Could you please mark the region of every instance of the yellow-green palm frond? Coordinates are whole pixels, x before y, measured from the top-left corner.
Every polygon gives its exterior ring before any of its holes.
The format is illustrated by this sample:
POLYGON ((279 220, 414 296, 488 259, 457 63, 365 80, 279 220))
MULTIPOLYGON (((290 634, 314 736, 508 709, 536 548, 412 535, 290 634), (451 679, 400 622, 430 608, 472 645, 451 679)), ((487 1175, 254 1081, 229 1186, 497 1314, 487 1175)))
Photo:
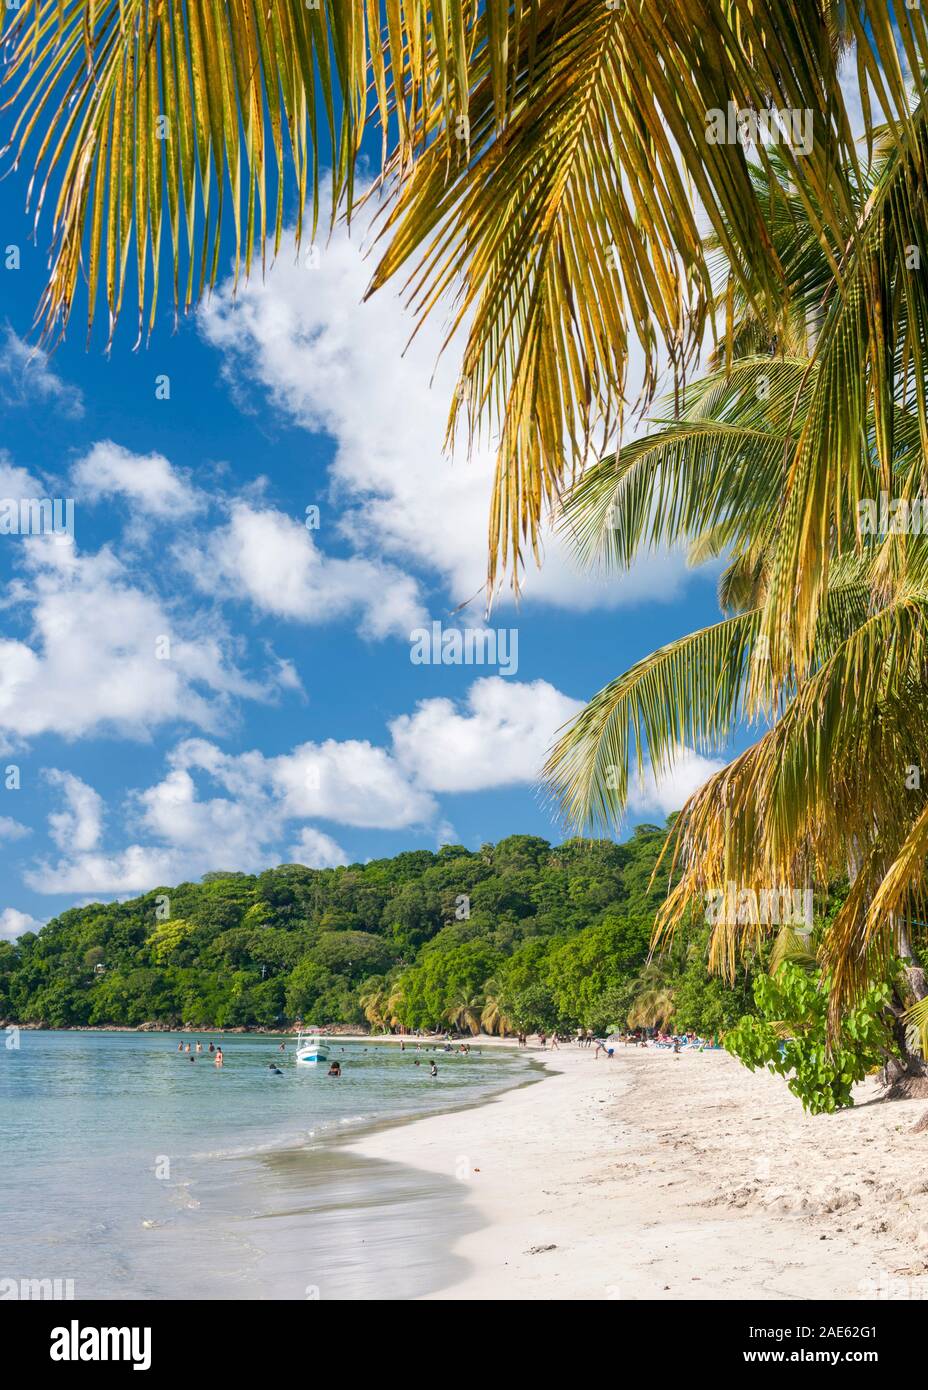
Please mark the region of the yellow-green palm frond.
MULTIPOLYGON (((372 116, 394 133, 397 158, 407 163, 415 152, 424 102, 441 111, 449 133, 459 112, 467 109, 468 63, 480 3, 471 0, 281 0, 22 0, 5 32, 10 55, 4 76, 13 123, 8 145, 17 166, 32 147, 35 167, 31 185, 37 220, 47 199, 51 201, 52 267, 39 314, 47 336, 64 331, 72 311, 82 268, 87 278, 88 318, 92 326, 102 280, 112 329, 134 280, 137 288, 140 335, 153 325, 158 296, 162 234, 170 232, 174 307, 188 309, 216 280, 223 234, 233 231, 234 280, 280 241, 287 195, 299 245, 304 231, 314 234, 319 207, 320 147, 331 150, 332 216, 343 198, 350 209, 362 136, 372 116), (273 174, 277 192, 270 207, 266 181, 273 174)), ((515 0, 509 8, 513 24, 533 0, 515 0)), ((505 74, 494 69, 497 86, 505 94, 505 74)), ((492 46, 497 55, 506 45, 501 34, 492 46)))
MULTIPOLYGON (((869 135, 877 114, 892 121, 899 149, 913 149, 916 120, 902 73, 909 65, 921 100, 920 65, 928 59, 926 19, 917 9, 898 9, 891 23, 881 0, 766 0, 672 0, 660 6, 637 0, 190 0, 24 0, 7 27, 10 148, 17 163, 34 151, 36 207, 51 206, 52 268, 39 316, 46 334, 64 331, 84 269, 92 324, 99 292, 105 293, 111 329, 135 281, 141 334, 153 324, 165 229, 169 234, 175 306, 189 307, 217 277, 224 227, 233 229, 235 277, 280 239, 286 196, 290 196, 298 239, 317 225, 320 151, 331 149, 333 204, 350 207, 363 134, 373 118, 384 134, 386 189, 399 198, 385 228, 389 241, 374 284, 411 265, 408 287, 415 306, 427 313, 450 291, 458 297, 451 326, 464 325, 463 384, 451 410, 500 437, 499 465, 490 523, 490 586, 502 557, 517 567, 524 541, 535 542, 540 518, 595 437, 606 437, 624 409, 630 344, 644 347, 643 398, 656 388, 661 343, 679 380, 701 343, 716 302, 698 210, 703 208, 743 300, 763 316, 783 308, 789 279, 765 222, 763 197, 737 138, 708 134, 712 120, 733 110, 809 113, 811 140, 801 151, 781 141, 776 157, 758 140, 754 156, 804 213, 840 283, 845 273, 835 251, 858 243, 856 153, 838 74, 839 50, 855 40, 859 73, 877 95, 862 92, 869 135), (273 209, 265 185, 272 170, 277 186, 273 209)), ((867 282, 867 311, 873 319, 877 289, 867 282)), ((919 171, 905 154, 908 188, 919 171)))
MULTIPOLYGON (((642 773, 647 758, 658 778, 672 769, 686 747, 708 752, 721 750, 749 710, 747 702, 756 666, 768 667, 766 646, 759 641, 760 608, 737 614, 658 649, 598 692, 557 739, 542 774, 566 819, 574 826, 594 825, 609 829, 619 823, 626 807, 631 776, 642 773)), ((829 601, 821 617, 817 651, 820 663, 832 662, 869 618, 871 601, 866 564, 860 557, 850 557, 834 569, 829 601)), ((830 697, 835 708, 852 717, 854 706, 843 702, 849 689, 867 676, 866 655, 872 648, 858 654, 859 667, 834 673, 830 697)), ((792 718, 802 710, 813 723, 821 690, 817 686, 801 705, 793 702, 792 718)), ((778 735, 789 748, 785 725, 778 735)))
MULTIPOLYGON (((403 185, 385 228, 390 240, 372 288, 406 268, 409 299, 420 314, 428 312, 446 291, 458 295, 449 336, 460 326, 467 333, 458 399, 451 409, 451 429, 462 414, 501 438, 490 532, 490 583, 501 557, 518 563, 522 541, 535 542, 540 517, 595 439, 619 419, 626 395, 629 345, 636 338, 645 352, 641 398, 650 400, 658 378, 658 345, 662 343, 679 378, 701 343, 715 298, 696 207, 704 207, 720 246, 753 303, 781 303, 785 281, 741 147, 708 134, 712 113, 777 106, 809 112, 815 134, 804 157, 783 148, 782 165, 817 229, 828 223, 831 243, 843 247, 856 216, 856 202, 839 170, 856 159, 835 63, 836 24, 844 6, 813 3, 683 0, 659 6, 628 0, 542 0, 508 51, 516 76, 516 99, 504 129, 494 138, 496 107, 488 62, 479 41, 474 52, 469 113, 470 144, 455 163, 444 146, 427 147, 403 185)), ((430 133, 441 129, 438 112, 423 117, 430 133)), ((756 158, 770 163, 762 141, 756 158)))
POLYGON ((628 569, 642 550, 694 540, 711 528, 721 544, 735 547, 748 541, 756 545, 765 529, 772 542, 783 485, 783 462, 793 421, 802 417, 809 381, 808 360, 759 357, 740 360, 727 372, 717 372, 691 385, 682 418, 656 421, 648 433, 588 468, 564 501, 560 526, 582 563, 618 569, 628 569))
POLYGON ((543 774, 566 819, 576 827, 594 826, 610 829, 621 819, 628 798, 630 777, 641 774, 648 757, 657 775, 671 768, 685 746, 716 748, 723 744, 743 714, 742 698, 758 621, 757 611, 736 616, 679 639, 656 651, 598 692, 560 737, 549 755, 543 774))
MULTIPOLYGON (((916 474, 922 479, 928 438, 928 400, 925 392, 928 327, 928 289, 920 264, 920 248, 928 244, 928 219, 920 186, 928 153, 928 106, 922 104, 914 111, 908 136, 885 157, 832 289, 815 353, 815 379, 799 437, 789 462, 783 510, 774 551, 763 629, 769 642, 775 679, 810 662, 818 605, 827 590, 830 557, 845 544, 861 544, 860 535, 848 539, 844 521, 864 499, 875 497, 874 486, 895 496, 906 481, 899 476, 900 452, 910 460, 908 475, 912 481, 912 426, 918 431, 916 474), (907 421, 906 438, 899 439, 900 406, 907 421)), ((906 539, 890 536, 887 549, 893 564, 906 546, 906 539)))
POLYGON ((812 943, 811 933, 798 930, 791 923, 785 923, 778 930, 771 950, 769 962, 769 974, 774 975, 785 962, 799 965, 809 971, 817 969, 819 965, 818 954, 812 943))
POLYGON ((904 1024, 906 1032, 906 1045, 910 1052, 919 1053, 923 1058, 928 1059, 928 997, 918 1001, 907 1010, 904 1016, 904 1024))
MULTIPOLYGON (((703 786, 685 805, 673 829, 679 881, 660 912, 657 935, 672 932, 692 905, 730 881, 750 891, 828 881, 854 861, 857 866, 849 895, 828 930, 822 953, 823 966, 833 974, 833 1021, 864 984, 886 969, 896 948, 892 906, 912 892, 918 849, 913 847, 926 793, 905 781, 911 765, 923 766, 928 754, 925 720, 928 693, 917 677, 926 670, 927 597, 904 595, 886 608, 857 621, 815 673, 800 684, 790 704, 768 733, 703 786), (882 898, 878 889, 888 873, 891 879, 882 898)), ((742 951, 754 945, 759 924, 725 922, 713 932, 712 964, 731 974, 742 951)))

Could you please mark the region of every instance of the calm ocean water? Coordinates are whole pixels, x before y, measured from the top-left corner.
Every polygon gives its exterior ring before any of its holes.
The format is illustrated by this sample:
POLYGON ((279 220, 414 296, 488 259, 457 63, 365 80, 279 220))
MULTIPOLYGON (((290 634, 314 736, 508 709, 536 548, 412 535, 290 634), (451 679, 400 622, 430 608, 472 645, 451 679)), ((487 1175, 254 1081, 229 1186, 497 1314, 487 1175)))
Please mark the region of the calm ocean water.
POLYGON ((341 1079, 327 1078, 327 1066, 297 1067, 290 1038, 284 1055, 270 1036, 233 1035, 221 1041, 227 1065, 219 1071, 205 1049, 194 1064, 176 1050, 180 1034, 21 1032, 19 1049, 0 1049, 0 1278, 73 1280, 75 1298, 408 1298, 446 1281, 455 1274, 447 1246, 475 1220, 456 1178, 424 1179, 414 1171, 341 1153, 337 1144, 370 1127, 479 1101, 534 1076, 526 1057, 487 1049, 465 1057, 387 1044, 330 1042, 327 1051, 343 1063, 341 1079), (439 1078, 430 1078, 427 1063, 436 1059, 439 1078), (279 1063, 284 1076, 269 1073, 268 1061, 279 1063))

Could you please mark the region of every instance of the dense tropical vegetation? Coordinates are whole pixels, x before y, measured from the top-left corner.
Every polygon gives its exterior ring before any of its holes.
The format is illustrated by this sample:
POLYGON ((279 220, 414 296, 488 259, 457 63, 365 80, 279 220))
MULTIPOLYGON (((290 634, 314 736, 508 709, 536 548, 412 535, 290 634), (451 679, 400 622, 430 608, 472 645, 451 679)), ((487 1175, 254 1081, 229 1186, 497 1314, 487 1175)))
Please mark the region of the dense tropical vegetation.
POLYGON ((496 1032, 584 1026, 598 1031, 625 1022, 631 1011, 642 1026, 668 1022, 713 1032, 733 1024, 751 998, 747 974, 732 989, 705 974, 706 931, 695 928, 659 968, 646 962, 653 917, 666 882, 649 883, 666 831, 642 825, 626 843, 572 841, 556 847, 537 837, 516 835, 473 853, 460 846, 414 851, 346 868, 315 870, 291 863, 255 875, 220 873, 128 901, 73 908, 16 943, 0 943, 0 1019, 53 1026, 162 1023, 225 1027, 286 1025, 299 1017, 312 1023, 496 1032))

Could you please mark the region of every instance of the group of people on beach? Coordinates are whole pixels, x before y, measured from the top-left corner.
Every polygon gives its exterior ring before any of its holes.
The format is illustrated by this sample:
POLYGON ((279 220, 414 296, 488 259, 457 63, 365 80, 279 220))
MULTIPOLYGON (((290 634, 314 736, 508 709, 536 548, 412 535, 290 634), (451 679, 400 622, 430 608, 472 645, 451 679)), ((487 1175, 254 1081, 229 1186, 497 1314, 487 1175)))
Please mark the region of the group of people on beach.
MULTIPOLYGON (((617 1043, 621 1042, 626 1046, 635 1046, 668 1049, 678 1056, 683 1050, 717 1050, 721 1045, 715 1036, 703 1038, 693 1031, 672 1034, 650 1029, 637 1029, 611 1035, 607 1037, 599 1036, 591 1029, 577 1029, 575 1037, 556 1032, 549 1035, 543 1030, 535 1034, 538 1046, 547 1051, 549 1045, 554 1050, 573 1040, 579 1048, 594 1049, 594 1060, 604 1053, 609 1060, 614 1057, 617 1043)), ((529 1033, 519 1032, 516 1037, 520 1047, 528 1046, 529 1033)))

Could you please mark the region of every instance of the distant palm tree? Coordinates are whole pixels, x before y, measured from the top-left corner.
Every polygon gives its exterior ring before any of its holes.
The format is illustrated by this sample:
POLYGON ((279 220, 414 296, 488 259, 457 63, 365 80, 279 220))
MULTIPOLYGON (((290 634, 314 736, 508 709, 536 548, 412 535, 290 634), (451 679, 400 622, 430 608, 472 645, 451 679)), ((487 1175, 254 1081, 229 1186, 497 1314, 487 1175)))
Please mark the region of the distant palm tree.
POLYGON ((515 1030, 511 1020, 507 1015, 497 991, 496 983, 491 980, 486 983, 486 992, 484 1004, 480 1017, 480 1025, 485 1032, 491 1035, 497 1034, 504 1037, 515 1030))
POLYGON ((386 1016, 387 993, 380 984, 362 989, 359 995, 359 1002, 365 1017, 372 1028, 379 1031, 384 1029, 386 1025, 386 1016))
POLYGON ((388 985, 383 1007, 385 1023, 391 1028, 404 1024, 403 1013, 405 1001, 405 989, 401 978, 388 985))
POLYGON ((473 1035, 479 1034, 481 1027, 481 1014, 483 1006, 483 1002, 480 996, 462 991, 445 1011, 444 1016, 454 1029, 458 1031, 468 1030, 473 1035))
POLYGON ((672 989, 666 986, 654 985, 644 990, 635 1000, 627 1016, 627 1024, 633 1028, 665 1028, 672 1018, 675 1010, 674 993, 672 989))

